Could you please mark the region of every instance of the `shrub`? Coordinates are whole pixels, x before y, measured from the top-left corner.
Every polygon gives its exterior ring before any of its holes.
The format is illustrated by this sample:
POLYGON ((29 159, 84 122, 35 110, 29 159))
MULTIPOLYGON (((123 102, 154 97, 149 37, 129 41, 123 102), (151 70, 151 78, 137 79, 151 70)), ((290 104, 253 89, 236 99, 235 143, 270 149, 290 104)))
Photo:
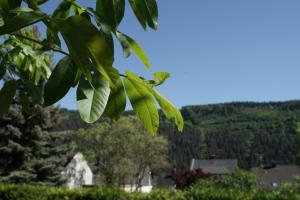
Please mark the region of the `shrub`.
POLYGON ((300 200, 300 185, 295 183, 285 184, 283 187, 276 190, 258 189, 251 191, 247 191, 237 187, 221 187, 214 181, 207 179, 206 180, 202 180, 192 186, 190 189, 181 191, 181 190, 174 191, 163 189, 154 190, 148 194, 137 192, 131 193, 127 193, 117 188, 86 188, 71 190, 60 188, 51 188, 43 186, 25 185, 14 185, 0 184, 0 200, 300 200))
POLYGON ((197 170, 187 171, 180 173, 176 174, 174 180, 177 189, 183 189, 191 187, 193 184, 202 179, 206 179, 211 177, 212 175, 208 173, 203 172, 201 169, 195 169, 197 170))
POLYGON ((258 189, 259 183, 258 178, 252 173, 244 170, 238 169, 232 174, 229 174, 223 175, 217 178, 217 184, 219 187, 226 188, 230 188, 235 187, 233 188, 238 188, 244 191, 252 191, 258 189))

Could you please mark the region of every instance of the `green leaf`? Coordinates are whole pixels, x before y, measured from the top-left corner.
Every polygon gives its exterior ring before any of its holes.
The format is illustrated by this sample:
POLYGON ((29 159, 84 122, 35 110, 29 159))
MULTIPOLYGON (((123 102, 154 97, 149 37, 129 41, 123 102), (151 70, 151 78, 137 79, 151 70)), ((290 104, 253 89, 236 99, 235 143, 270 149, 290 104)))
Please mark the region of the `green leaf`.
POLYGON ((74 65, 70 57, 66 56, 59 61, 46 84, 45 85, 45 89, 44 96, 45 106, 47 106, 51 105, 55 103, 65 96, 73 84, 77 73, 77 69, 76 65, 74 65))
POLYGON ((29 114, 34 114, 38 112, 38 109, 33 107, 30 107, 30 102, 28 96, 25 95, 24 92, 20 92, 19 95, 19 99, 22 106, 22 110, 29 114))
POLYGON ((105 112, 111 119, 119 119, 121 115, 125 110, 126 106, 126 97, 124 87, 121 78, 120 79, 119 75, 115 81, 115 87, 113 88, 111 88, 111 90, 108 102, 106 107, 105 112))
POLYGON ((88 123, 92 123, 98 120, 104 111, 109 97, 110 92, 109 83, 104 79, 100 77, 97 77, 93 86, 91 85, 90 84, 87 80, 83 79, 80 80, 79 85, 77 89, 77 105, 79 113, 81 117, 84 121, 88 123))
MULTIPOLYGON (((52 18, 66 18, 69 16, 71 7, 72 6, 71 2, 67 1, 62 1, 57 7, 53 13, 52 16, 52 18)), ((55 23, 54 23, 51 21, 46 21, 45 23, 47 26, 47 40, 51 43, 53 43, 59 46, 60 48, 61 44, 60 40, 58 36, 58 31, 56 27, 55 28, 55 23)))
POLYGON ((0 64, 0 79, 2 79, 6 72, 6 66, 8 59, 8 54, 1 55, 2 58, 0 64))
POLYGON ((158 21, 158 6, 157 8, 156 0, 144 0, 145 3, 147 8, 147 17, 148 25, 152 28, 156 30, 158 26, 157 19, 158 21))
POLYGON ((154 75, 156 83, 156 86, 160 85, 164 83, 166 79, 170 77, 170 73, 168 72, 155 72, 154 75))
POLYGON ((5 66, 0 65, 0 79, 2 79, 6 72, 6 70, 5 66))
POLYGON ((38 2, 35 0, 26 0, 26 4, 27 3, 29 8, 34 9, 32 10, 40 11, 40 9, 38 5, 38 2))
POLYGON ((42 92, 40 87, 33 84, 32 82, 28 81, 24 81, 23 85, 27 88, 30 98, 31 96, 32 101, 33 101, 38 104, 40 104, 42 99, 42 92))
POLYGON ((22 0, 8 0, 9 5, 9 9, 13 9, 21 6, 22 0))
POLYGON ((1 16, 2 14, 4 18, 5 16, 9 11, 10 8, 8 0, 0 0, 0 10, 1 16))
POLYGON ((147 130, 154 134, 157 130, 159 125, 159 117, 158 113, 157 108, 152 95, 145 84, 145 82, 138 77, 138 76, 131 72, 127 71, 126 74, 126 78, 124 79, 124 83, 127 95, 128 96, 134 111, 142 122, 147 130))
POLYGON ((5 25, 0 27, 0 35, 7 34, 14 32, 21 29, 25 27, 33 24, 40 21, 46 17, 46 15, 40 12, 37 12, 34 11, 30 12, 23 12, 16 16, 6 21, 5 20, 5 25))
POLYGON ((72 5, 71 2, 67 1, 62 1, 57 7, 53 13, 52 17, 55 18, 67 18, 69 16, 71 5, 72 5))
POLYGON ((116 35, 121 44, 122 45, 125 57, 127 57, 130 55, 130 51, 133 51, 140 60, 145 66, 148 69, 150 69, 150 62, 145 52, 142 48, 138 43, 128 36, 120 32, 117 32, 116 35))
POLYGON ((96 13, 101 24, 104 25, 111 30, 115 32, 122 19, 124 15, 125 7, 125 0, 97 0, 96 9, 96 13))
POLYGON ((128 58, 129 57, 131 53, 131 49, 130 44, 126 37, 125 36, 125 35, 120 32, 116 32, 116 36, 121 45, 123 49, 123 53, 125 58, 128 58))
POLYGON ((81 70, 91 83, 91 77, 90 72, 88 68, 90 59, 92 60, 94 66, 110 84, 114 84, 109 74, 109 70, 111 70, 114 59, 114 51, 113 46, 109 40, 108 40, 103 32, 98 31, 94 25, 89 21, 83 17, 76 15, 69 18, 65 20, 56 20, 60 30, 65 40, 71 54, 72 58, 76 64, 81 70))
POLYGON ((41 5, 47 2, 49 0, 36 0, 38 5, 41 5))
POLYGON ((142 26, 146 31, 147 24, 152 28, 156 30, 158 25, 157 21, 158 17, 158 10, 156 2, 156 0, 129 0, 130 5, 135 15, 142 26))
POLYGON ((58 30, 56 28, 54 23, 52 22, 45 22, 44 20, 45 25, 46 23, 47 29, 47 34, 46 32, 47 37, 47 41, 51 44, 55 44, 59 47, 61 47, 61 43, 58 35, 58 30))
POLYGON ((13 99, 16 92, 17 84, 14 80, 10 80, 6 82, 5 83, 1 90, 0 91, 0 117, 1 117, 6 113, 7 113, 11 104, 13 99))
POLYGON ((155 90, 151 89, 151 91, 153 95, 157 101, 166 117, 169 119, 174 120, 175 124, 176 124, 179 131, 182 132, 184 124, 182 116, 179 110, 170 102, 164 97, 156 91, 155 90))
POLYGON ((143 0, 129 0, 130 5, 136 17, 143 28, 145 30, 146 30, 147 24, 147 17, 145 16, 146 10, 143 0))
POLYGON ((0 0, 0 11, 1 15, 3 15, 4 19, 9 12, 11 10, 17 7, 20 7, 22 0, 0 0))

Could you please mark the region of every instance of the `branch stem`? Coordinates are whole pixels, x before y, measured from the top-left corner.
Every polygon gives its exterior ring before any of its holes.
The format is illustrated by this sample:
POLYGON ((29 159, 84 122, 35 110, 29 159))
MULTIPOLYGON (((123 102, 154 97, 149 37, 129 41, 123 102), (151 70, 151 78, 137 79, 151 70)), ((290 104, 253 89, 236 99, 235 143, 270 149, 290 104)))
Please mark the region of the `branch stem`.
MULTIPOLYGON (((12 34, 12 35, 17 37, 20 38, 25 39, 32 42, 39 44, 42 46, 44 46, 44 43, 43 42, 29 37, 19 34, 12 34)), ((52 47, 49 48, 49 49, 56 52, 63 54, 67 56, 68 56, 70 55, 66 52, 58 48, 52 47)))

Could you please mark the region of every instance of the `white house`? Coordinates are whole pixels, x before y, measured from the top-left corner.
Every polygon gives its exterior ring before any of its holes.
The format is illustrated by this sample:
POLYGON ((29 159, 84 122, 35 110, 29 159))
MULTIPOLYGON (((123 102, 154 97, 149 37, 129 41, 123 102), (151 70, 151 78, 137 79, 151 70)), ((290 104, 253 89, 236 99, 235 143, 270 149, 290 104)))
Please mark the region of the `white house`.
POLYGON ((80 152, 76 154, 67 166, 65 171, 61 174, 67 179, 67 184, 66 184, 69 189, 77 188, 82 186, 85 185, 92 185, 93 183, 93 174, 86 160, 85 160, 83 155, 80 152))

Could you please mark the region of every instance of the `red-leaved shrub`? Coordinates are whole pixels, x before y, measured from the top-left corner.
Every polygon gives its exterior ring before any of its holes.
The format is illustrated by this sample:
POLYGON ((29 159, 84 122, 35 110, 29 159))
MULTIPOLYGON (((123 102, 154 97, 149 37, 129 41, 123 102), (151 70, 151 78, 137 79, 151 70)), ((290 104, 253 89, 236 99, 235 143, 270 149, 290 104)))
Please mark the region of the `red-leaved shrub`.
POLYGON ((177 189, 182 189, 189 188, 192 184, 196 183, 199 179, 204 179, 209 178, 213 175, 212 174, 203 172, 201 169, 198 169, 190 171, 185 171, 177 174, 175 175, 174 180, 177 189))

